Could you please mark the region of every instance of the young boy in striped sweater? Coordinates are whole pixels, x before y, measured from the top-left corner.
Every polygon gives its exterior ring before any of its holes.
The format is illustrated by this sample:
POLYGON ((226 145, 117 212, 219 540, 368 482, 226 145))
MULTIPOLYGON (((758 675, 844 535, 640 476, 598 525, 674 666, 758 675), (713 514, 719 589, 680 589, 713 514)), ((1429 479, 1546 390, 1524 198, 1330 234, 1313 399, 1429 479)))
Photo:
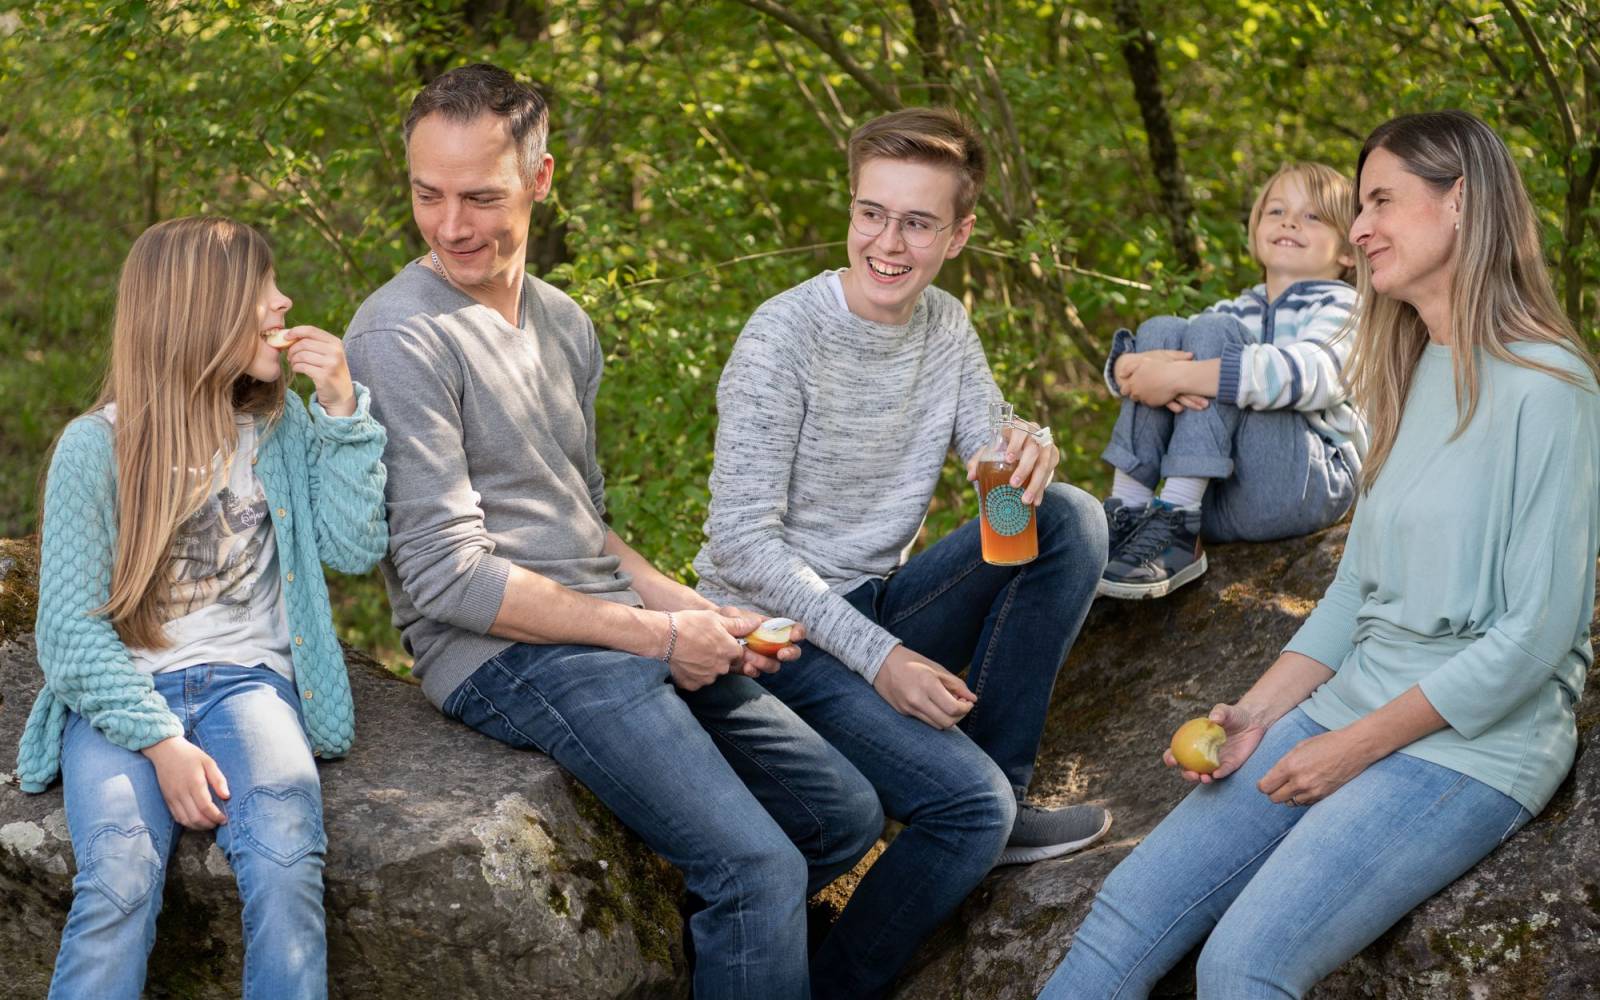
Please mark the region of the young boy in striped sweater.
POLYGON ((1249 216, 1249 245, 1264 269, 1265 282, 1188 318, 1159 316, 1143 322, 1136 333, 1118 330, 1105 369, 1106 384, 1124 400, 1110 443, 1101 457, 1116 468, 1111 496, 1104 502, 1110 534, 1109 561, 1098 588, 1100 595, 1129 599, 1160 597, 1199 577, 1207 569, 1203 541, 1267 540, 1310 533, 1340 519, 1352 504, 1367 439, 1365 425, 1349 398, 1341 370, 1353 340, 1344 329, 1355 303, 1353 252, 1347 240, 1353 203, 1348 178, 1324 164, 1294 163, 1279 170, 1262 189, 1249 216))

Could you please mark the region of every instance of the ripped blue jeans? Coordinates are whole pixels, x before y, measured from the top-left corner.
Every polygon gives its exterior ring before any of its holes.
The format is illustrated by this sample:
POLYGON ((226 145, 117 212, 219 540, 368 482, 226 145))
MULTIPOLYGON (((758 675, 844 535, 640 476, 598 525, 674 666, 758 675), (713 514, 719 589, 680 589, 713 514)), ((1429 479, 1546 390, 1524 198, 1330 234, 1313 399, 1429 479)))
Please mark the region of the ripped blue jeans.
MULTIPOLYGON (((327 996, 325 927, 322 876, 325 848, 319 780, 292 683, 265 666, 206 664, 155 675, 155 687, 184 725, 186 738, 212 756, 226 780, 231 798, 217 802, 229 821, 215 830, 216 841, 236 876, 242 901, 245 954, 242 994, 247 1000, 327 996)), ((118 747, 74 712, 66 725, 61 758, 67 822, 77 863, 73 901, 56 962, 49 997, 137 1000, 142 992, 168 865, 180 830, 164 802, 153 764, 142 754, 118 747)))

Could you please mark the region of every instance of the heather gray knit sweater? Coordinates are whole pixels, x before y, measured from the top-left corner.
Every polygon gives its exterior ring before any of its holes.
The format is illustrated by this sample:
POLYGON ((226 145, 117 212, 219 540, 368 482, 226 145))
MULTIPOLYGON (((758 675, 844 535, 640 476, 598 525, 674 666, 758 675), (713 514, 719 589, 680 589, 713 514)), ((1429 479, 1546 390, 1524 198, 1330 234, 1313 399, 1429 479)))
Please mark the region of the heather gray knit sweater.
POLYGON ((870 578, 885 577, 901 565, 920 527, 951 446, 965 460, 988 440, 988 404, 1001 398, 975 332, 959 300, 935 287, 924 290, 907 325, 893 326, 863 320, 846 309, 826 271, 762 304, 748 321, 718 382, 719 419, 706 540, 694 563, 705 597, 802 621, 811 640, 870 681, 898 639, 851 607, 842 596, 870 578))

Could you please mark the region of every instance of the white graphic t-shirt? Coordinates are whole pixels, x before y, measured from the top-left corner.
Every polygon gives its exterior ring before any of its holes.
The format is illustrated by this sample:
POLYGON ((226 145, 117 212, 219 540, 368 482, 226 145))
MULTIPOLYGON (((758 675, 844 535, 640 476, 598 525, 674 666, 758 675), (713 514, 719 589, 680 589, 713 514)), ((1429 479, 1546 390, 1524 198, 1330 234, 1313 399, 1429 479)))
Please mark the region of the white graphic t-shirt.
MULTIPOLYGON (((129 649, 131 659, 139 671, 151 674, 208 663, 231 663, 247 666, 264 665, 293 681, 293 667, 279 561, 268 503, 251 461, 258 442, 254 417, 237 416, 238 444, 231 461, 220 455, 213 464, 213 488, 197 511, 178 526, 160 605, 170 646, 161 650, 129 649)), ((115 420, 114 405, 102 411, 108 420, 115 420)))

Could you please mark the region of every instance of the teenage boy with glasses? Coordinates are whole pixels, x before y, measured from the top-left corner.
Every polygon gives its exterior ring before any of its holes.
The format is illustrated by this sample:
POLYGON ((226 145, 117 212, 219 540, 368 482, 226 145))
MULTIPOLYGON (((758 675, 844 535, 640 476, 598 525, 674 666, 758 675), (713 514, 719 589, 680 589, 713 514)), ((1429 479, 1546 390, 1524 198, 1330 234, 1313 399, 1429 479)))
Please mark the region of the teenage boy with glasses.
POLYGON ((825 738, 876 788, 886 813, 907 824, 869 872, 811 961, 815 997, 881 997, 920 944, 996 863, 1033 861, 1080 849, 1106 834, 1111 817, 1097 805, 1040 808, 1024 800, 1057 672, 1085 616, 1106 559, 1106 523, 1097 501, 1073 487, 1050 483, 1059 455, 1047 434, 1017 430, 1009 443, 1019 462, 1013 481, 1038 514, 1039 557, 1019 567, 990 566, 981 560, 978 523, 973 521, 905 563, 952 446, 975 477, 976 457, 989 438, 988 406, 1001 398, 970 320, 957 299, 931 285, 944 261, 957 257, 970 236, 986 158, 976 135, 955 113, 940 109, 908 109, 868 122, 850 138, 851 217, 847 234, 849 268, 824 272, 762 304, 746 325, 718 384, 719 421, 706 541, 695 562, 703 596, 800 620, 809 631, 798 661, 758 680, 825 738))

